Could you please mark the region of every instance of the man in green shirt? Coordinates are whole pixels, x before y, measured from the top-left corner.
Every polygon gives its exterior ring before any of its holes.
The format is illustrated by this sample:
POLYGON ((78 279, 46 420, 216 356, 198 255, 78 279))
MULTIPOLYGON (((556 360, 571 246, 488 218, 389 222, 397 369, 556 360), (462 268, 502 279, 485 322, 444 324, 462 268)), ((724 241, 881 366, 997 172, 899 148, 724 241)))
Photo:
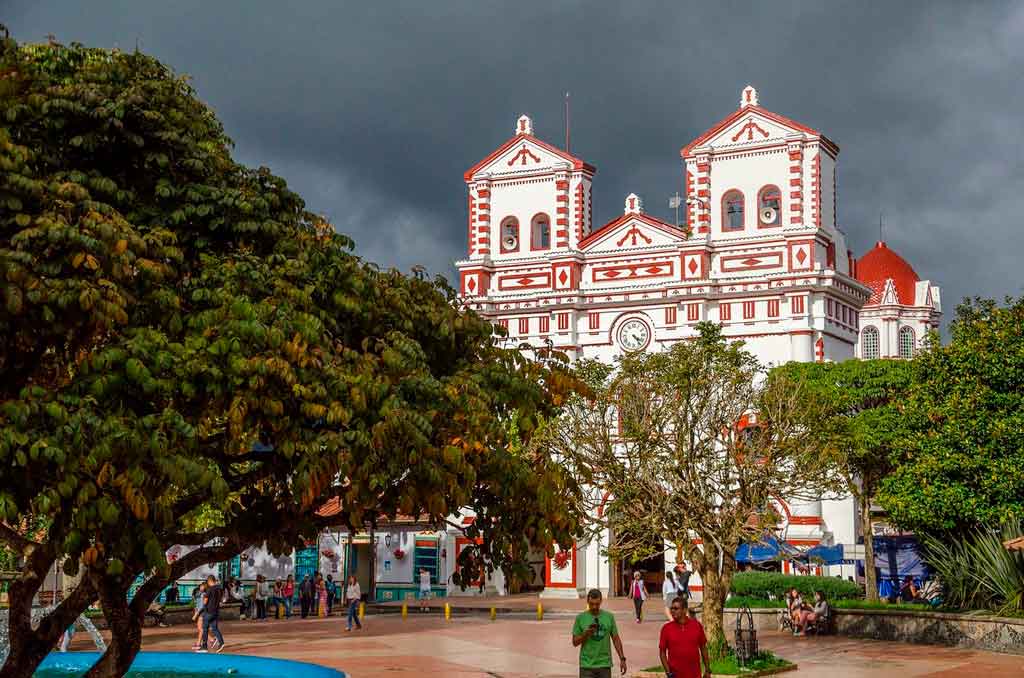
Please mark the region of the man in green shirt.
POLYGON ((627 670, 626 662, 614 615, 606 611, 601 611, 602 593, 597 589, 591 589, 587 596, 588 610, 578 615, 575 620, 572 632, 573 647, 580 647, 579 670, 579 678, 611 678, 611 642, 614 645, 619 657, 621 674, 625 674, 627 670))

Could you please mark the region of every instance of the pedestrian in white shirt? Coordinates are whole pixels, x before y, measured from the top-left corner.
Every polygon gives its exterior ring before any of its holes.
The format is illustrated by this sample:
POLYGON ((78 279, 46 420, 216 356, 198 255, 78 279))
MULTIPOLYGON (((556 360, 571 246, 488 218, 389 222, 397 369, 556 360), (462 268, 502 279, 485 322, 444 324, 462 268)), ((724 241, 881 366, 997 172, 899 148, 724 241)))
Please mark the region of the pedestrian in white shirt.
POLYGON ((665 574, 662 590, 663 600, 666 616, 668 621, 672 621, 671 610, 670 611, 671 604, 677 593, 677 584, 673 573, 670 569, 665 574))
POLYGON ((356 625, 357 629, 361 629, 362 625, 358 615, 358 609, 361 598, 361 590, 355 576, 350 576, 345 591, 345 600, 348 610, 346 631, 351 631, 353 623, 356 625))

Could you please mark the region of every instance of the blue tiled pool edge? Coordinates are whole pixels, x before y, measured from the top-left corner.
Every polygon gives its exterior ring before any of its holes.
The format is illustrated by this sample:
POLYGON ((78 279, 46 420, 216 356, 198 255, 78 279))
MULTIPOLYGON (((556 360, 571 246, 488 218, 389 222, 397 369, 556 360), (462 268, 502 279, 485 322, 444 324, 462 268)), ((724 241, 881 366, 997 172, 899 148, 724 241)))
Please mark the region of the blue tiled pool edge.
MULTIPOLYGON (((236 654, 202 654, 187 652, 141 652, 132 664, 132 670, 147 671, 209 671, 242 678, 277 678, 284 675, 290 678, 346 678, 343 672, 309 663, 236 654)), ((100 657, 99 652, 71 652, 67 653, 50 653, 39 669, 62 669, 86 670, 100 657)))

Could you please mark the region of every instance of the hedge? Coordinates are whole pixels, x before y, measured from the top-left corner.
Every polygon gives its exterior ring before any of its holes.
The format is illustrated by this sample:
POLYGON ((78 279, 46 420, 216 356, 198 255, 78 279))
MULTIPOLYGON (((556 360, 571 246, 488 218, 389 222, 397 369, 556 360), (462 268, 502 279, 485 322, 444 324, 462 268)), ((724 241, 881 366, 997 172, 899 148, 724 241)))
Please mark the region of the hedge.
POLYGON ((782 599, 788 590, 795 588, 806 598, 813 597, 814 592, 820 590, 828 600, 853 599, 861 598, 863 594, 858 584, 837 577, 799 576, 768 572, 742 572, 734 575, 730 589, 731 593, 740 596, 769 599, 782 599))

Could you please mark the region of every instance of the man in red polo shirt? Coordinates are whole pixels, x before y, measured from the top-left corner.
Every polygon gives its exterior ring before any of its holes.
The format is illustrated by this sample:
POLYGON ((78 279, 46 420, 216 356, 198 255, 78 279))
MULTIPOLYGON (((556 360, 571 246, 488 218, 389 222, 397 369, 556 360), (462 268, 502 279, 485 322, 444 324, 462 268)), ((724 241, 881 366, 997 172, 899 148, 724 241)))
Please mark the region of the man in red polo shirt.
POLYGON ((672 621, 668 622, 662 627, 659 644, 661 661, 668 678, 702 678, 701 661, 704 667, 703 678, 711 678, 710 665, 706 646, 707 642, 702 625, 696 620, 689 617, 686 600, 677 596, 671 603, 670 610, 672 621))

